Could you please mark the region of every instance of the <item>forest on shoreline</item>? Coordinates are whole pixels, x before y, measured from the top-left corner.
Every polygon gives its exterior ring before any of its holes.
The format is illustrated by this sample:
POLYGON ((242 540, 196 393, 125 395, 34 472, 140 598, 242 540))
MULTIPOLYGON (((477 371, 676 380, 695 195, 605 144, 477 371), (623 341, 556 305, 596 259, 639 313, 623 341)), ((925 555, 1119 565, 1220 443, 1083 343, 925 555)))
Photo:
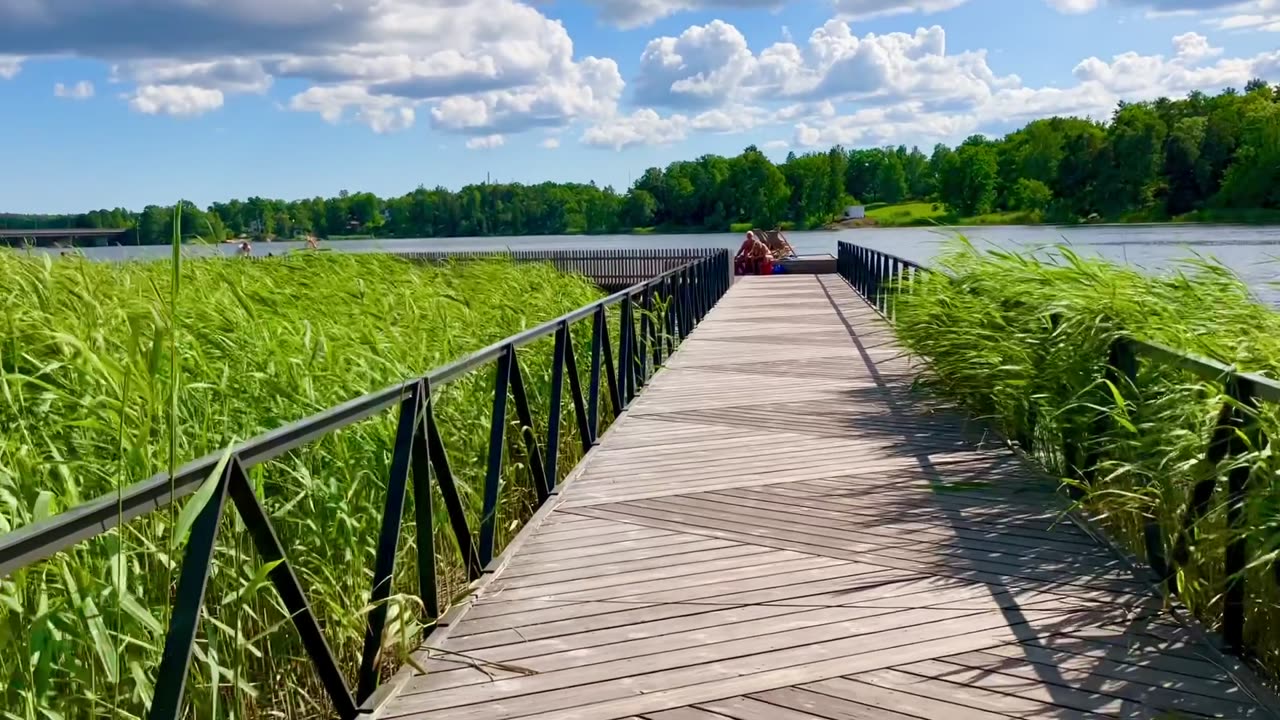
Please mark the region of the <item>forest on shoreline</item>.
MULTIPOLYGON (((205 209, 182 201, 183 237, 217 241, 239 237, 437 237, 638 232, 721 232, 753 226, 806 229, 826 226, 849 205, 868 204, 872 224, 932 224, 1130 222, 1177 220, 1280 222, 1280 86, 1253 79, 1242 92, 1231 87, 1214 96, 1197 91, 1182 99, 1119 104, 1108 123, 1066 116, 1036 120, 998 140, 975 134, 954 148, 939 143, 928 153, 904 146, 790 154, 777 164, 752 145, 734 158, 712 155, 648 169, 624 192, 590 183, 491 183, 465 186, 458 190, 420 187, 402 196, 386 199, 365 191, 290 201, 254 197, 214 203, 205 209), (922 213, 897 206, 926 208, 922 213)), ((121 208, 70 215, 0 214, 0 229, 57 228, 135 228, 125 242, 163 245, 172 238, 173 206, 150 205, 138 213, 121 208)))

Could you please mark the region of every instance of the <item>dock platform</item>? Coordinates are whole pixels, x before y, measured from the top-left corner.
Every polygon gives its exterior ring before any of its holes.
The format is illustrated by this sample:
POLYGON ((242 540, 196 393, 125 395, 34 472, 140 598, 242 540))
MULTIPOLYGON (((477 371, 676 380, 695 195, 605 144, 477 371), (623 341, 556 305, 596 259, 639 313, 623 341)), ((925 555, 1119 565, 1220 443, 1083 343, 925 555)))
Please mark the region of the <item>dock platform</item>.
POLYGON ((1271 718, 1270 701, 1244 690, 1238 670, 1204 635, 1169 616, 1150 581, 1066 514, 1054 483, 1037 472, 980 423, 912 388, 918 372, 896 343, 888 325, 836 274, 744 278, 732 287, 482 580, 469 604, 431 637, 416 662, 429 673, 403 677, 398 690, 376 713, 381 718, 436 720, 1006 720, 1010 718, 1271 718))

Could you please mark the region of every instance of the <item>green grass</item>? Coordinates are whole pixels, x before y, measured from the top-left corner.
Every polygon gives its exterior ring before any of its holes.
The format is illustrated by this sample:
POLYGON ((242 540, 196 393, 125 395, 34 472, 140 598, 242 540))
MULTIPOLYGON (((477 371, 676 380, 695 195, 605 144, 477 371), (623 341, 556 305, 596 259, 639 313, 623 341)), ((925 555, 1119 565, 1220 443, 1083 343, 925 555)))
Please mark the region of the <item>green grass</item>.
MULTIPOLYGON (((895 204, 873 203, 866 205, 867 216, 876 227, 894 227, 948 226, 955 227, 990 225, 1027 225, 1081 222, 1082 219, 1053 217, 1033 211, 1000 211, 974 216, 962 216, 950 211, 943 204, 925 201, 909 201, 895 204)), ((1262 209, 1207 209, 1184 214, 1171 218, 1158 208, 1148 208, 1129 212, 1119 217, 1099 219, 1100 222, 1124 223, 1159 223, 1163 222, 1194 223, 1280 224, 1280 210, 1262 209)))
POLYGON ((1280 209, 1235 209, 1220 208, 1200 210, 1175 217, 1173 222, 1235 223, 1244 224, 1280 224, 1280 209))
MULTIPOLYGON (((310 252, 254 262, 217 259, 161 263, 109 263, 0 251, 0 530, 1 534, 133 483, 169 467, 417 374, 601 297, 593 284, 543 266, 494 261, 433 268, 385 256, 310 252)), ((0 716, 9 720, 144 716, 155 678, 183 546, 181 501, 173 511, 154 512, 0 581, 0 716)), ((396 414, 387 411, 250 471, 334 651, 354 688, 396 414)), ((190 717, 313 717, 327 714, 325 697, 236 514, 229 509, 223 523, 187 692, 190 717)), ((435 409, 473 526, 477 526, 492 393, 491 364, 435 391, 435 409)), ((390 669, 417 637, 413 523, 405 523, 382 665, 390 669)), ((512 536, 533 508, 519 428, 510 426, 499 520, 500 541, 512 536)), ((551 354, 549 338, 519 352, 537 424, 546 423, 551 354)), ((437 498, 436 544, 444 603, 466 591, 460 561, 437 498)), ((561 470, 572 468, 581 447, 566 402, 561 470)), ((576 345, 590 341, 585 327, 577 326, 576 345)))
POLYGON ((954 222, 944 224, 963 226, 992 225, 1030 225, 1042 223, 1042 218, 1038 213, 1025 211, 1002 211, 973 216, 960 218, 954 222))
MULTIPOLYGON (((1027 254, 979 250, 959 241, 935 264, 951 275, 925 274, 898 302, 897 333, 909 351, 930 361, 926 384, 996 424, 1009 437, 1032 436, 1037 459, 1052 472, 1082 487, 1082 508, 1142 558, 1141 528, 1148 517, 1157 520, 1169 545, 1187 507, 1190 487, 1199 479, 1224 472, 1202 462, 1213 423, 1225 399, 1222 386, 1155 362, 1143 360, 1134 386, 1107 387, 1102 381, 1110 341, 1120 333, 1166 345, 1280 379, 1280 313, 1256 301, 1246 286, 1219 264, 1195 260, 1165 274, 1148 274, 1106 262, 1079 258, 1064 248, 1027 254), (1095 483, 1083 485, 1063 450, 1067 439, 1105 453, 1095 483), (1101 435, 1089 431, 1100 416, 1108 420, 1101 435)), ((1246 508, 1249 549, 1247 643, 1272 673, 1280 669, 1280 617, 1274 564, 1280 543, 1280 484, 1275 480, 1280 463, 1271 451, 1254 448, 1239 461, 1253 468, 1253 483, 1246 508)), ((1210 512, 1198 525, 1187 561, 1176 574, 1181 599, 1212 628, 1220 622, 1224 546, 1237 535, 1226 529, 1222 478, 1210 512)), ((1280 411, 1268 404, 1256 414, 1267 437, 1280 437, 1280 411)))
POLYGON ((920 223, 926 221, 941 220, 946 214, 945 207, 939 204, 930 202, 908 202, 896 204, 877 203, 866 206, 867 217, 876 220, 878 225, 908 225, 920 223))
POLYGON ((897 204, 874 203, 867 206, 867 217, 872 220, 874 225, 882 227, 960 226, 1011 224, 1038 224, 1042 218, 1035 213, 1016 211, 995 212, 976 216, 962 217, 948 210, 945 205, 934 202, 911 201, 897 204))

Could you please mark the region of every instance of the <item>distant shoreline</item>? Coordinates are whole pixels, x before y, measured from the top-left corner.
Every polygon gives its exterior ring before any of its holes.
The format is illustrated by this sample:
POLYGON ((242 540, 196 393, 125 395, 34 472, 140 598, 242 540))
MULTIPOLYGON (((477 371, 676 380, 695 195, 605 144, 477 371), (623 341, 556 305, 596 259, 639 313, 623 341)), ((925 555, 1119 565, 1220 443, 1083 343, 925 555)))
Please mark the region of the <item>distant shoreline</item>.
POLYGON ((937 203, 916 201, 893 204, 874 204, 866 206, 866 218, 833 221, 824 225, 823 229, 835 231, 853 229, 921 227, 955 228, 964 227, 1007 226, 1094 227, 1180 225, 1216 225, 1269 226, 1280 225, 1280 210, 1266 209, 1224 210, 1200 210, 1172 218, 1156 217, 1149 213, 1136 213, 1122 217, 1077 219, 1046 218, 1043 213, 1028 211, 997 212, 973 217, 958 217, 947 212, 944 206, 937 203))

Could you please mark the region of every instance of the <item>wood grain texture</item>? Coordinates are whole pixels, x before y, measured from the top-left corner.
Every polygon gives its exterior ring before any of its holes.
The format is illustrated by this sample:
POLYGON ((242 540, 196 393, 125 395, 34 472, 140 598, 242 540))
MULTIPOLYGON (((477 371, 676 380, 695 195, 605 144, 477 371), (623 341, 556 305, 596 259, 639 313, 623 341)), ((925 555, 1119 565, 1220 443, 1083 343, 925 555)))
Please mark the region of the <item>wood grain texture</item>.
POLYGON ((419 651, 416 664, 427 671, 407 681, 379 717, 445 720, 922 720, 999 720, 1003 718, 1260 718, 1274 715, 1238 687, 1211 649, 1162 615, 1162 601, 1115 556, 1066 518, 1054 485, 1028 467, 981 423, 912 388, 920 367, 903 354, 885 323, 836 276, 781 276, 740 280, 647 386, 556 499, 554 507, 433 646, 419 651))

